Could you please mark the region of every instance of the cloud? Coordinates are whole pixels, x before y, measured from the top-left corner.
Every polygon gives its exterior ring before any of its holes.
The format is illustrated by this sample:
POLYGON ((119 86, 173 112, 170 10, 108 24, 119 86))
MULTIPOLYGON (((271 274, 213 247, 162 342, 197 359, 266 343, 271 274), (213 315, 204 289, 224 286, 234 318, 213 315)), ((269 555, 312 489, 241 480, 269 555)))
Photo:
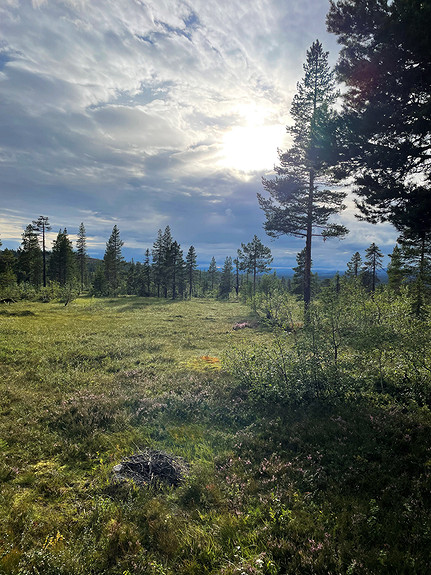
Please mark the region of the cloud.
MULTIPOLYGON (((170 225, 177 240, 186 246, 193 244, 202 259, 223 259, 256 234, 268 241, 262 229, 263 217, 255 196, 262 190, 260 176, 271 169, 277 147, 286 145, 284 126, 289 120, 289 107, 301 73, 306 50, 318 36, 336 58, 336 41, 325 33, 324 20, 328 6, 326 0, 258 0, 247 3, 240 0, 209 2, 202 0, 107 0, 100 2, 85 0, 8 0, 0 4, 3 39, 0 45, 0 196, 4 212, 0 219, 0 233, 4 246, 17 247, 24 226, 40 214, 48 214, 55 230, 66 227, 75 234, 81 221, 85 223, 92 255, 101 255, 114 223, 119 226, 127 254, 141 260, 146 247, 151 247, 158 229, 170 225)), ((391 232, 383 228, 365 233, 347 212, 345 216, 353 231, 347 246, 364 245, 364 238, 380 238, 384 246, 390 244, 391 232)), ((272 243, 280 262, 290 265, 301 246, 291 238, 283 238, 272 243)), ((330 251, 317 246, 315 258, 331 264, 350 258, 339 245, 330 251)))

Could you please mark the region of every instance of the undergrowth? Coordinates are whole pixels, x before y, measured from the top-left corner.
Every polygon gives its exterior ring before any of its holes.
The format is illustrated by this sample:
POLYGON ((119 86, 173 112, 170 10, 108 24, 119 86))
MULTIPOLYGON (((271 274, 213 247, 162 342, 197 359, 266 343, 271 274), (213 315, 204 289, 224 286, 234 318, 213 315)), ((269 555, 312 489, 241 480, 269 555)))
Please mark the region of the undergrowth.
POLYGON ((274 350, 272 331, 242 304, 200 301, 170 303, 133 297, 94 301, 83 297, 67 305, 22 302, 1 308, 0 328, 4 336, 0 342, 1 401, 0 430, 0 574, 18 575, 43 573, 49 575, 213 574, 236 575, 397 573, 426 574, 429 568, 431 521, 429 513, 431 486, 430 412, 423 402, 395 400, 387 386, 387 374, 383 393, 373 383, 362 393, 300 395, 286 399, 286 390, 279 381, 277 393, 260 394, 245 378, 226 372, 227 350, 274 350), (147 446, 186 459, 191 471, 178 488, 145 488, 112 482, 112 468, 127 456, 147 446), (231 326, 248 321, 254 327, 235 331, 231 326))

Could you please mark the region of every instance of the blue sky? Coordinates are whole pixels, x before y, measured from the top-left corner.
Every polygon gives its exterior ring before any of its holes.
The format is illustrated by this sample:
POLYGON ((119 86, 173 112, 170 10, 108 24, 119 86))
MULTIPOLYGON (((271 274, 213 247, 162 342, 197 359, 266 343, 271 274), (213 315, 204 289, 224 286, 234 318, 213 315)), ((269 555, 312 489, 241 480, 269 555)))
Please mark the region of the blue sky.
MULTIPOLYGON (((336 38, 325 33, 325 18, 329 3, 325 0, 186 0, 4 0, 0 4, 0 236, 4 247, 18 248, 24 227, 40 215, 48 216, 52 225, 49 241, 65 226, 73 240, 81 221, 86 225, 89 255, 101 257, 114 224, 119 226, 126 259, 143 260, 146 247, 150 249, 159 229, 168 225, 185 252, 192 243, 203 266, 214 256, 220 266, 227 255, 235 256, 242 242, 250 242, 255 233, 272 250, 276 268, 291 268, 303 243, 287 236, 273 241, 263 231, 264 217, 255 194, 262 192, 261 177, 269 175, 277 158, 277 149, 288 146, 285 128, 307 49, 318 37, 335 65, 337 54, 336 38)), ((397 234, 391 227, 357 222, 351 197, 341 219, 351 232, 345 240, 314 241, 313 260, 316 268, 344 269, 354 250, 363 252, 374 240, 385 254, 391 253, 397 234)))

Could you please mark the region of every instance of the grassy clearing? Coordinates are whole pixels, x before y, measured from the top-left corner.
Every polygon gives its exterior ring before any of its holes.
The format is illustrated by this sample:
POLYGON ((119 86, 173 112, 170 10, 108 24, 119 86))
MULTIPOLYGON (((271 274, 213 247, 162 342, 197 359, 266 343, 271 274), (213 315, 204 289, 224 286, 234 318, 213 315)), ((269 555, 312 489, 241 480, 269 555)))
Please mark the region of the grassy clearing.
POLYGON ((112 300, 80 299, 67 306, 24 302, 0 308, 0 406, 0 482, 0 574, 164 574, 405 573, 427 573, 430 554, 431 452, 428 444, 431 420, 427 409, 407 410, 376 402, 312 404, 289 410, 276 405, 260 409, 248 400, 246 390, 223 370, 222 356, 237 343, 264 343, 269 336, 244 305, 211 301, 169 302, 132 297, 112 300), (163 450, 185 458, 191 465, 191 474, 178 489, 153 490, 114 486, 111 481, 112 466, 141 447, 163 450), (233 323, 247 321, 256 327, 233 331, 233 323))

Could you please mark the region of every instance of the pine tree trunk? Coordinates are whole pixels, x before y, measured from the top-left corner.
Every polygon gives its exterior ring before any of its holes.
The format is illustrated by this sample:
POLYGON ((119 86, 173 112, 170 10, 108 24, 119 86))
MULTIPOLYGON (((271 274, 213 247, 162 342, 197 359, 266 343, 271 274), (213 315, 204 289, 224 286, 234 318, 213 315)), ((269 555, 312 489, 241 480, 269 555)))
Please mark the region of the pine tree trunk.
POLYGON ((304 299, 305 309, 308 309, 311 299, 311 254, 312 232, 312 217, 313 203, 314 181, 314 171, 310 169, 308 207, 306 237, 305 256, 304 273, 304 299))

